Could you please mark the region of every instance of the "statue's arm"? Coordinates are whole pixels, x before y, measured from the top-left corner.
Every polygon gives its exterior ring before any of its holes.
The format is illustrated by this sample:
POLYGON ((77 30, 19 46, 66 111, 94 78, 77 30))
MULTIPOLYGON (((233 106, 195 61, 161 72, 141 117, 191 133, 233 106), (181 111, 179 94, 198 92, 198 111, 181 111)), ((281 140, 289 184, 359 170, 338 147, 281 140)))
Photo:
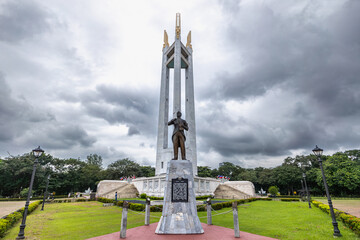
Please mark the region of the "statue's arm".
POLYGON ((173 119, 167 123, 169 124, 167 125, 171 125, 174 124, 175 119, 173 119))
POLYGON ((189 127, 188 129, 188 125, 186 121, 184 119, 184 129, 188 131, 189 127))

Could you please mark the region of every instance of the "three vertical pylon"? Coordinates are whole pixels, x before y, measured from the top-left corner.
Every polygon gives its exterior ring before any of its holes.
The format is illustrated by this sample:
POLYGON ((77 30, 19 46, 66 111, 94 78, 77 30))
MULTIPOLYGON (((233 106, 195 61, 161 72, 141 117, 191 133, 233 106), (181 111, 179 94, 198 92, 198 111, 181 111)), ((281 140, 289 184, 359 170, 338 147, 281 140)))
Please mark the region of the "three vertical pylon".
POLYGON ((192 162, 194 175, 197 175, 196 131, 195 120, 194 86, 193 77, 192 47, 191 44, 191 35, 188 35, 186 48, 181 41, 181 21, 180 14, 176 13, 175 42, 169 46, 167 33, 164 30, 164 40, 162 62, 161 84, 160 95, 159 114, 157 144, 156 169, 156 176, 166 172, 167 163, 173 156, 172 142, 169 149, 168 128, 167 122, 169 121, 169 86, 170 69, 173 69, 173 92, 173 104, 172 115, 170 118, 175 117, 177 112, 182 110, 181 87, 181 70, 185 68, 185 120, 188 122, 189 130, 186 134, 186 158, 192 162))

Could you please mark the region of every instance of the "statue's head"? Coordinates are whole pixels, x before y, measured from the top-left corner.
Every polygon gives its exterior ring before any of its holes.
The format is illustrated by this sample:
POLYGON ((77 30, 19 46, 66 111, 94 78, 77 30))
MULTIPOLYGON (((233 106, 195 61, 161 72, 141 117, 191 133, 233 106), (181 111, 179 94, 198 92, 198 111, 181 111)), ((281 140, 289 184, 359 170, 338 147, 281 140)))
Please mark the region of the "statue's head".
POLYGON ((179 110, 177 113, 177 117, 179 118, 183 115, 182 114, 179 110))

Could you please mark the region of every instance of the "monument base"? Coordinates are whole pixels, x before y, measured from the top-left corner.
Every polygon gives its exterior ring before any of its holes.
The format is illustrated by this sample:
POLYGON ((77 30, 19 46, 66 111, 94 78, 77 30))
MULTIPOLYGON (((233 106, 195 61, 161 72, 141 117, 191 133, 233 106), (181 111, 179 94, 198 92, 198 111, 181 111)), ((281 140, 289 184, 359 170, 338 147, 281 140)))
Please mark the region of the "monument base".
POLYGON ((155 233, 158 234, 202 234, 204 232, 197 214, 196 199, 194 189, 194 180, 192 164, 189 160, 171 160, 168 165, 165 183, 164 203, 163 206, 162 216, 157 226, 155 233))

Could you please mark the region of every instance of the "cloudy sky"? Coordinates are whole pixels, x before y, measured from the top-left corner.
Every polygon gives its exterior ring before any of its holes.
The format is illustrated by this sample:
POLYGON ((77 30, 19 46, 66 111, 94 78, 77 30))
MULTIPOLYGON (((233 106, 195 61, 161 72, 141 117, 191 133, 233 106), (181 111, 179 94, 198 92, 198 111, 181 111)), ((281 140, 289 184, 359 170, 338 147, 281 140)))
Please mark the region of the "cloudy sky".
POLYGON ((16 1, 0 0, 0 157, 22 154, 40 145, 46 152, 60 158, 74 157, 84 159, 91 153, 101 154, 105 165, 125 157, 147 165, 154 165, 159 100, 163 31, 167 29, 170 44, 174 41, 176 12, 181 12, 182 38, 186 44, 186 35, 191 29, 193 46, 198 158, 199 165, 217 167, 219 162, 229 161, 244 167, 273 167, 280 164, 285 157, 300 154, 309 154, 316 144, 323 148, 326 154, 348 149, 359 148, 360 136, 360 0, 317 0, 257 1, 253 0, 145 1, 124 1, 116 0, 94 1, 38 1, 24 0, 16 1))

